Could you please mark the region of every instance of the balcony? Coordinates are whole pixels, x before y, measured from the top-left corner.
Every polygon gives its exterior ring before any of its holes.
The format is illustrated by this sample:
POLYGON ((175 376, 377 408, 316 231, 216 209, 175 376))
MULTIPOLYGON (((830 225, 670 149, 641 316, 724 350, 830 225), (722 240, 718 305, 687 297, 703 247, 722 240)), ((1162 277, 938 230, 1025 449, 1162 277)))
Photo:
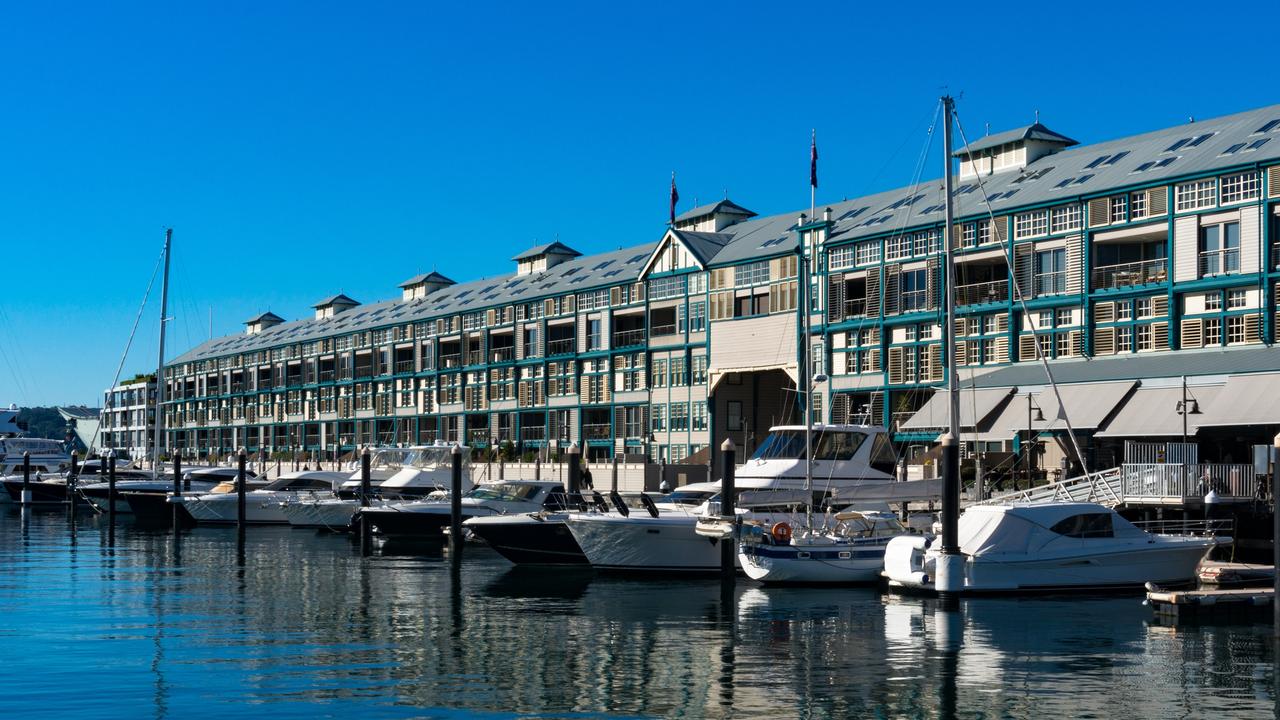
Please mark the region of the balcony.
POLYGON ((582 427, 582 435, 585 440, 607 440, 611 439, 611 432, 612 426, 608 423, 603 423, 599 424, 584 424, 582 427))
POLYGON ((1163 283, 1167 278, 1167 259, 1159 258, 1151 260, 1096 267, 1092 273, 1091 283, 1094 290, 1109 290, 1126 288, 1155 283, 1163 283))
POLYGON ((485 364, 485 353, 481 350, 471 350, 466 353, 465 361, 467 366, 481 365, 485 364))
POLYGON ((1034 296, 1065 294, 1066 290, 1066 271, 1051 272, 1039 273, 1034 277, 1034 296))
POLYGON ((654 324, 650 329, 650 335, 653 337, 669 336, 677 334, 677 326, 673 323, 654 324))
POLYGON ((547 341, 547 352, 549 356, 564 355, 570 355, 574 353, 574 338, 568 338, 555 339, 547 341))
POLYGON ((911 290, 901 292, 902 307, 900 311, 905 312, 921 311, 927 309, 927 290, 911 290))
POLYGON ((1207 251, 1199 253, 1199 277, 1205 277, 1235 273, 1240 271, 1240 248, 1227 248, 1227 249, 1207 251))
POLYGON ((445 354, 440 356, 439 367, 442 369, 446 369, 457 368, 461 366, 461 354, 445 354))
POLYGON ((514 347, 510 346, 500 347, 491 348, 490 353, 490 362, 495 363, 501 363, 512 362, 514 359, 514 347))
POLYGON ((546 439, 546 426, 525 426, 520 429, 520 437, 522 441, 542 441, 546 439))
POLYGON ((318 375, 320 383, 331 382, 335 379, 335 372, 332 370, 321 370, 318 375))
POLYGON ((395 363, 395 374, 409 374, 414 372, 414 360, 411 359, 407 360, 400 360, 395 363))
POLYGON ((858 298, 854 299, 846 299, 844 305, 844 315, 846 318, 851 317, 860 317, 866 315, 866 302, 865 298, 858 298))
MULTIPOLYGON (((623 330, 615 332, 613 336, 613 343, 615 348, 620 348, 641 345, 645 343, 645 332, 644 328, 636 328, 638 329, 623 330)), ((661 334, 674 334, 674 324, 669 332, 661 334)), ((655 328, 655 336, 657 333, 657 328, 655 328)))
POLYGON ((955 286, 957 305, 973 305, 1007 301, 1009 297, 1009 285, 1008 280, 998 280, 955 286))

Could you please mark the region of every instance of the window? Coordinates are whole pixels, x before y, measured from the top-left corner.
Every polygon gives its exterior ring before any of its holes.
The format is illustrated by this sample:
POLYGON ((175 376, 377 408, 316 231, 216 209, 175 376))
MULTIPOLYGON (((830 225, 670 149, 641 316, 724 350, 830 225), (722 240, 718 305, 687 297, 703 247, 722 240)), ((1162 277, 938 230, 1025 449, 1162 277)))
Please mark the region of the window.
POLYGON ((1241 315, 1227 317, 1227 344, 1243 343, 1245 340, 1245 316, 1241 315))
POLYGON ((879 261, 880 257, 880 245, 879 241, 870 241, 857 244, 855 261, 857 265, 865 265, 874 263, 879 261))
POLYGON ((682 356, 680 357, 674 357, 670 359, 670 386, 675 387, 684 386, 688 384, 688 379, 686 371, 686 359, 682 356))
POLYGON ((1152 317, 1152 304, 1150 298, 1139 298, 1134 301, 1136 314, 1137 318, 1147 318, 1152 317))
POLYGON ((1199 271, 1201 276, 1206 276, 1238 272, 1240 267, 1240 234, 1238 221, 1201 227, 1199 271))
POLYGON ((966 223, 961 228, 961 232, 959 240, 960 247, 965 248, 975 247, 977 243, 977 229, 975 223, 966 223))
POLYGON ((1129 195, 1129 216, 1131 220, 1134 220, 1146 217, 1147 213, 1147 198, 1145 192, 1136 192, 1129 195))
POLYGON ((591 319, 587 321, 587 344, 588 350, 598 350, 602 348, 602 344, 601 319, 591 319))
POLYGON ((909 325, 904 327, 905 339, 908 342, 913 342, 918 340, 918 326, 914 325, 909 325))
POLYGON ((1066 206, 1053 208, 1051 213, 1050 232, 1055 233, 1062 233, 1080 229, 1082 222, 1082 210, 1080 205, 1073 204, 1066 206))
MULTIPOLYGON (((648 281, 648 290, 650 299, 654 300, 684 296, 686 289, 686 275, 677 275, 652 279, 648 281)), ((766 276, 767 274, 767 263, 766 265, 766 276)))
POLYGON ((999 316, 995 315, 988 315, 983 318, 983 326, 982 333, 989 335, 996 334, 998 331, 998 320, 999 316))
POLYGON ((912 240, 910 234, 901 234, 890 237, 886 242, 885 258, 889 260, 910 257, 912 253, 912 240))
POLYGON ((941 230, 936 229, 919 233, 916 237, 916 252, 919 253, 922 247, 927 247, 927 254, 936 254, 942 252, 942 234, 941 230))
POLYGON ((692 357, 692 367, 691 380, 693 385, 701 385, 707 383, 708 359, 707 355, 696 355, 692 357))
POLYGON ((1176 209, 1180 211, 1191 210, 1216 206, 1216 180, 1209 179, 1178 185, 1176 189, 1176 209))
POLYGON ((667 387, 667 371, 668 365, 666 359, 654 359, 651 364, 652 368, 651 380, 650 385, 654 388, 667 387))
POLYGON ((1050 333, 1035 335, 1040 355, 1046 358, 1052 357, 1053 341, 1054 334, 1050 333))
POLYGON ((1204 320, 1203 330, 1205 346, 1218 346, 1222 344, 1222 333, 1221 318, 1208 318, 1204 320))
POLYGON ((708 426, 708 420, 707 407, 705 401, 695 401, 691 403, 691 429, 697 431, 702 430, 706 430, 708 426))
POLYGON ((1069 309, 1059 309, 1055 311, 1055 325, 1061 327, 1074 325, 1073 312, 1069 309))
POLYGON ((931 324, 922 324, 918 326, 917 338, 920 340, 929 340, 933 338, 933 331, 935 326, 931 324))
POLYGON ((830 250, 828 258, 828 267, 832 270, 837 270, 855 266, 855 248, 852 246, 844 246, 830 250))
POLYGON ((736 287, 746 287, 760 284, 767 283, 769 279, 769 265, 768 261, 761 261, 737 266, 734 269, 735 283, 736 287))
POLYGON ((993 242, 992 225, 990 220, 981 220, 976 223, 977 227, 978 243, 980 245, 987 244, 993 242))
POLYGON ((1214 292, 1204 294, 1204 310, 1222 310, 1222 293, 1214 292))
POLYGON ((1037 237, 1046 234, 1048 230, 1048 211, 1042 210, 1015 215, 1014 239, 1037 237))
POLYGON ((1038 329, 1052 328, 1053 312, 1048 310, 1038 312, 1036 327, 1038 329))
POLYGON ((726 403, 726 429, 730 431, 743 431, 743 406, 741 401, 731 400, 726 403))
POLYGON ((1243 289, 1234 289, 1228 291, 1227 296, 1228 303, 1227 304, 1228 309, 1235 309, 1247 307, 1247 292, 1243 289))
POLYGON ((1066 292, 1066 249, 1058 249, 1036 252, 1036 262, 1035 291, 1036 295, 1059 294, 1066 292))
POLYGON ((927 306, 927 269, 922 269, 907 271, 903 271, 900 276, 901 296, 901 308, 902 312, 925 310, 927 306))
POLYGON ((1131 327, 1126 326, 1116 328, 1116 344, 1117 352, 1132 352, 1132 342, 1131 327))
POLYGON ((1134 325, 1136 340, 1136 346, 1139 351, 1152 349, 1152 327, 1148 324, 1134 325))
POLYGON ((1257 199, 1260 195, 1260 175, 1256 171, 1222 177, 1221 200, 1223 204, 1257 199))
POLYGON ((689 426, 689 413, 688 404, 683 402, 670 404, 670 413, 669 422, 670 430, 675 431, 687 431, 689 426))
POLYGON ((1123 195, 1119 196, 1114 196, 1110 198, 1110 205, 1109 222, 1113 223, 1122 222, 1127 219, 1128 203, 1128 196, 1123 195))
POLYGON ((1116 303, 1117 320, 1131 320, 1133 317, 1133 307, 1131 301, 1121 301, 1116 303))
POLYGON ((1071 335, 1068 333, 1058 333, 1055 335, 1056 341, 1056 357, 1071 357, 1071 335))
POLYGON ((662 432, 665 428, 665 413, 666 409, 665 405, 657 404, 651 406, 650 412, 651 424, 651 432, 662 432))
POLYGON ((696 332, 704 331, 706 327, 707 310, 706 301, 699 301, 689 303, 689 331, 696 332))

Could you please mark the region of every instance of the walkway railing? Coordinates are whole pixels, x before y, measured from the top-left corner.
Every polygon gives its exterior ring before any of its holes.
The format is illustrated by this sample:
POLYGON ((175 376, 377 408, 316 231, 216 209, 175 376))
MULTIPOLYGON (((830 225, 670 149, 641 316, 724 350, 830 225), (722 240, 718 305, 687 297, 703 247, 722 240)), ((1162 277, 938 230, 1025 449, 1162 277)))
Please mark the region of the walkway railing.
POLYGON ((1127 501, 1141 501, 1182 502, 1188 500, 1201 500, 1212 488, 1222 501, 1249 501, 1257 497, 1258 486, 1253 465, 1247 464, 1196 464, 1148 463, 1144 464, 1126 464, 1122 466, 1122 493, 1127 501))

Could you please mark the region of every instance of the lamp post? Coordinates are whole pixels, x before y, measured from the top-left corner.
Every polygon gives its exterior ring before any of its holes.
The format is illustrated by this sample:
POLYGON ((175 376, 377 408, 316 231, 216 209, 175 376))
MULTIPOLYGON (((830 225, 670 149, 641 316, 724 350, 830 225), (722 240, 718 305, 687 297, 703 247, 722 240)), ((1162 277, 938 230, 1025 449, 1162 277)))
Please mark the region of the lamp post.
MULTIPOLYGON (((1028 483, 1029 489, 1032 485, 1031 472, 1031 448, 1033 428, 1034 421, 1045 421, 1042 409, 1034 403, 1032 393, 1028 392, 1027 397, 1027 418, 1028 416, 1027 428, 1028 432, 1023 454, 1024 464, 1024 470, 1028 483), (1033 418, 1033 409, 1035 413, 1033 418)), ((1015 480, 1015 490, 1018 489, 1015 480)))
POLYGON ((1201 412, 1198 405, 1198 401, 1189 396, 1187 384, 1185 375, 1182 378, 1182 399, 1175 405, 1175 412, 1182 416, 1182 441, 1185 445, 1188 441, 1188 421, 1187 416, 1193 414, 1199 415, 1201 412))

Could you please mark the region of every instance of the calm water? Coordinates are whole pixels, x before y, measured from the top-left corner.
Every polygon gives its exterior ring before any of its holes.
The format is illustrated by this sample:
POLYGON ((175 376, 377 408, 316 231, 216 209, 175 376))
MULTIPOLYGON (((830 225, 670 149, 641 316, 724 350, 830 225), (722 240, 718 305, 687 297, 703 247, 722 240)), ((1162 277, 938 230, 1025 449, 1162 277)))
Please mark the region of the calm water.
POLYGON ((344 537, 281 529, 251 529, 241 556, 232 530, 202 529, 181 536, 118 529, 112 546, 92 518, 80 521, 73 539, 63 514, 36 513, 25 521, 11 506, 0 512, 0 646, 7 678, 0 696, 0 717, 194 718, 235 716, 372 718, 377 717, 948 717, 1045 717, 1260 718, 1274 714, 1273 655, 1267 626, 1161 628, 1136 598, 965 601, 956 612, 921 599, 886 597, 872 590, 761 589, 744 580, 726 601, 716 581, 645 581, 546 571, 520 572, 485 548, 470 548, 457 573, 441 558, 385 555, 363 560, 344 537))

